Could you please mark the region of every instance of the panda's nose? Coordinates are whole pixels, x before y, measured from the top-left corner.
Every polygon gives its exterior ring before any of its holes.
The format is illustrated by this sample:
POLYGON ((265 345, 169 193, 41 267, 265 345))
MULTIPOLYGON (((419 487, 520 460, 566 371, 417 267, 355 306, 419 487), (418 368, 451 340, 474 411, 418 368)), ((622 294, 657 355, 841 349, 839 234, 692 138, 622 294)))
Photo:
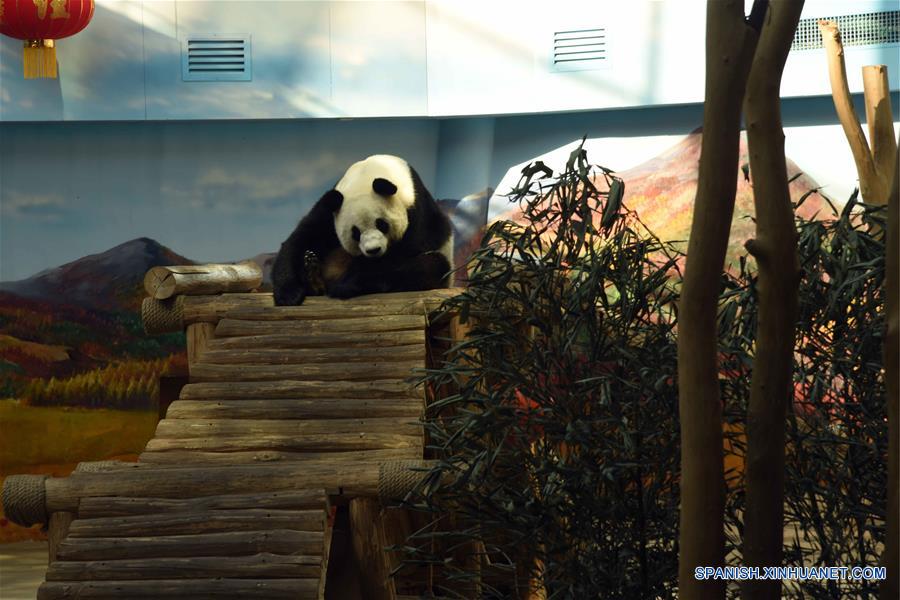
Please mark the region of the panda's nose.
POLYGON ((369 256, 375 256, 379 254, 380 250, 380 248, 376 247, 374 248, 369 248, 365 250, 365 253, 369 256))

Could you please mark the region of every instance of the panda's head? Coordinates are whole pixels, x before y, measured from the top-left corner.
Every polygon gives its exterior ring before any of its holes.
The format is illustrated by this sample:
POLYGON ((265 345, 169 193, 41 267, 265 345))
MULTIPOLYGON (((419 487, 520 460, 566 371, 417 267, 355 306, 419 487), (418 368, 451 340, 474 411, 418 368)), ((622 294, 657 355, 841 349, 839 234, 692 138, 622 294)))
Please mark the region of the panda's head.
POLYGON ((343 249, 353 256, 378 257, 383 256, 392 244, 400 240, 406 232, 409 222, 408 211, 415 204, 415 188, 409 165, 402 158, 386 155, 374 155, 351 166, 335 187, 335 231, 343 249))

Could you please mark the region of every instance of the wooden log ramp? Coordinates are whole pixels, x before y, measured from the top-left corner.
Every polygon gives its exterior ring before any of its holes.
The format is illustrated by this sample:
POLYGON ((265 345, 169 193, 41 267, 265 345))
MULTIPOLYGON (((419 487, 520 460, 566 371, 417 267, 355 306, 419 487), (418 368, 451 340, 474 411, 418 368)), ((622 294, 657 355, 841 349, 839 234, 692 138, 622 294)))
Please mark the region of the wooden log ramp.
MULTIPOLYGON (((89 465, 66 478, 46 478, 43 491, 48 514, 69 515, 38 599, 80 598, 323 598, 331 538, 330 499, 361 500, 376 508, 383 471, 421 463, 424 445, 423 427, 424 391, 413 379, 425 366, 427 327, 435 309, 457 290, 375 295, 344 301, 312 297, 299 307, 273 307, 271 294, 243 293, 260 285, 256 265, 204 265, 185 267, 157 267, 144 280, 150 297, 143 303, 148 333, 188 329, 190 378, 136 462, 89 465)), ((395 597, 378 539, 354 538, 363 568, 382 572, 377 597, 395 597)))

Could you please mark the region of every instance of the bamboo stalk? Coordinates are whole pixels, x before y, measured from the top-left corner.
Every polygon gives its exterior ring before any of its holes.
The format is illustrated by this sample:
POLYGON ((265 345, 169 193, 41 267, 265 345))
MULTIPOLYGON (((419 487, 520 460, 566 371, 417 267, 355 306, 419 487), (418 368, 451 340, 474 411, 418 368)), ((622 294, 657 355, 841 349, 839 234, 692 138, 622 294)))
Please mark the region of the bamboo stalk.
POLYGON ((281 555, 269 553, 260 553, 247 556, 224 556, 173 558, 152 558, 94 561, 58 561, 51 565, 46 574, 47 581, 82 581, 129 580, 230 578, 253 579, 273 578, 318 579, 321 573, 321 557, 315 556, 281 555))
MULTIPOLYGON (((756 335, 756 349, 747 419, 747 445, 745 475, 746 504, 743 549, 744 563, 754 568, 782 564, 784 483, 785 419, 792 393, 793 353, 798 304, 799 266, 794 218, 787 176, 779 93, 783 70, 804 4, 803 0, 772 0, 754 57, 748 81, 744 104, 757 225, 756 238, 748 241, 746 247, 758 264, 759 316, 756 335)), ((780 599, 781 580, 750 580, 741 587, 744 599, 780 599)))

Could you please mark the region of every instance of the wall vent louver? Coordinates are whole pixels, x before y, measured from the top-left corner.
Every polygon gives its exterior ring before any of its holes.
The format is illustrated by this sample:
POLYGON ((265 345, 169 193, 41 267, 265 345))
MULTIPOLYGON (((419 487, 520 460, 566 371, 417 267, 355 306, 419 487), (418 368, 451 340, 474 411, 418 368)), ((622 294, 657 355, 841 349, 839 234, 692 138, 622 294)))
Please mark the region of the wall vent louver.
POLYGON ((566 71, 596 69, 606 66, 607 60, 607 41, 605 28, 593 28, 591 29, 573 29, 554 32, 552 66, 554 71, 566 71))
MULTIPOLYGON (((856 46, 887 45, 900 44, 900 11, 884 11, 821 18, 837 22, 841 35, 843 47, 856 46)), ((819 18, 800 19, 790 51, 810 50, 822 48, 823 46, 817 22, 819 18)))
POLYGON ((188 36, 182 40, 182 75, 184 81, 252 81, 251 54, 251 39, 249 34, 205 34, 188 36))

